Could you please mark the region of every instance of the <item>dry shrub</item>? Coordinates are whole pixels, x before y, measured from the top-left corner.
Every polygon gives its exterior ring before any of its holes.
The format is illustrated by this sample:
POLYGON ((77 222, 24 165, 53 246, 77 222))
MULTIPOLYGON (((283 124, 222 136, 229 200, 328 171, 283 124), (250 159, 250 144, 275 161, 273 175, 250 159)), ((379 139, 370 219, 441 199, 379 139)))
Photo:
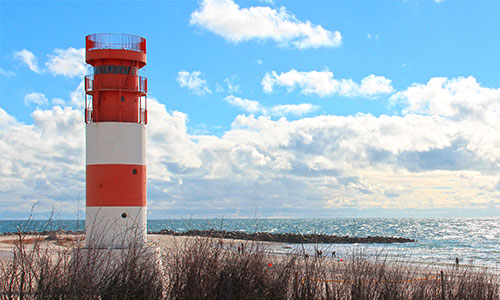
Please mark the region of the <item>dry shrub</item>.
POLYGON ((20 233, 14 251, 13 260, 0 262, 0 299, 123 299, 164 299, 163 284, 164 280, 155 255, 145 247, 134 247, 117 253, 113 251, 104 249, 83 248, 81 244, 77 244, 74 248, 57 247, 44 241, 40 238, 30 245, 24 243, 22 234, 20 233))
POLYGON ((168 293, 171 299, 287 299, 288 283, 294 267, 295 259, 282 260, 282 262, 273 263, 276 259, 265 254, 264 248, 257 243, 244 243, 242 252, 236 251, 236 247, 228 248, 217 246, 215 240, 197 238, 180 246, 171 254, 166 262, 168 281, 168 293))
POLYGON ((243 252, 212 239, 196 238, 163 251, 162 264, 158 263, 158 257, 146 247, 135 246, 123 251, 118 255, 112 251, 100 249, 84 248, 78 243, 72 248, 50 246, 41 238, 27 238, 19 233, 16 242, 13 259, 0 261, 0 299, 190 299, 331 299, 354 300, 429 299, 441 300, 470 299, 499 300, 499 276, 482 271, 460 268, 446 270, 443 282, 436 271, 409 264, 388 262, 384 256, 369 258, 361 252, 354 252, 342 260, 307 256, 303 253, 292 255, 271 255, 263 245, 258 243, 245 243, 243 252))

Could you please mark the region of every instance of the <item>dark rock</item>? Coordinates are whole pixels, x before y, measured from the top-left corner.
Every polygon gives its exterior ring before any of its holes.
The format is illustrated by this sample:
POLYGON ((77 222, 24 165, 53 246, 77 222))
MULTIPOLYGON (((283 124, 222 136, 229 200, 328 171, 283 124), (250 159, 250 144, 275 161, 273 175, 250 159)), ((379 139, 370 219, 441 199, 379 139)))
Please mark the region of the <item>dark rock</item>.
POLYGON ((151 232, 154 234, 163 234, 177 236, 196 236, 218 238, 235 239, 257 241, 278 242, 294 244, 309 243, 326 243, 330 244, 341 243, 345 244, 360 243, 402 243, 415 242, 417 240, 399 237, 383 237, 377 236, 359 237, 341 236, 321 234, 308 234, 278 233, 259 232, 253 233, 249 233, 238 231, 217 231, 212 229, 210 230, 191 230, 184 232, 176 232, 164 229, 158 232, 151 232))

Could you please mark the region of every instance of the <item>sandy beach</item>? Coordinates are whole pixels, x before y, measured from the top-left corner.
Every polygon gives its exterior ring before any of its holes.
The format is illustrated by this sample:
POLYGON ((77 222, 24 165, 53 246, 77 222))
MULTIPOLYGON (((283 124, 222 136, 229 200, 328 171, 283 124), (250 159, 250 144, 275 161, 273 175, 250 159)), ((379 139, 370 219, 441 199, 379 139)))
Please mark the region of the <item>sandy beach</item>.
MULTIPOLYGON (((50 239, 48 235, 24 235, 23 238, 25 244, 29 246, 39 240, 41 248, 49 248, 56 251, 59 250, 64 250, 77 245, 81 242, 84 246, 84 234, 59 233, 56 239, 50 239)), ((148 234, 147 241, 147 245, 152 247, 161 249, 161 251, 167 253, 185 245, 186 242, 193 241, 200 238, 198 237, 177 236, 153 234, 148 234)), ((11 258, 13 257, 14 250, 19 240, 19 236, 15 235, 0 235, 0 259, 11 258)), ((249 244, 253 242, 243 240, 231 239, 214 239, 218 246, 235 249, 235 252, 241 244, 249 244)), ((271 242, 257 242, 261 245, 275 249, 279 249, 282 244, 284 251, 288 248, 281 243, 271 242)))

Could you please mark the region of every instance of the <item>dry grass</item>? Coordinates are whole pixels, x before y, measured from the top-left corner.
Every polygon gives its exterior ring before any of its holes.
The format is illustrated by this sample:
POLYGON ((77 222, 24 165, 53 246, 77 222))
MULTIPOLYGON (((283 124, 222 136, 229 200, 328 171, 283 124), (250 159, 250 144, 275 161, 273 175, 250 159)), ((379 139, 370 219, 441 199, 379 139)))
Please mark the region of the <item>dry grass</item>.
POLYGON ((155 267, 156 262, 151 252, 147 252, 140 248, 134 248, 128 249, 118 255, 109 250, 101 249, 84 248, 73 239, 65 236, 53 244, 48 244, 43 237, 25 239, 21 233, 15 243, 13 260, 4 260, 0 262, 0 299, 161 299, 163 295, 163 278, 160 273, 160 269, 155 267), (65 247, 56 246, 61 244, 65 247))
MULTIPOLYGON (((45 239, 46 238, 42 237, 38 236, 39 237, 24 238, 23 240, 23 244, 25 245, 34 244, 39 242, 45 239)), ((2 241, 2 243, 13 245, 17 245, 20 242, 18 238, 12 238, 14 239, 6 240, 2 241)))
POLYGON ((160 265, 157 257, 144 247, 133 247, 117 256, 106 250, 86 249, 74 240, 65 240, 63 244, 70 247, 45 247, 42 237, 26 238, 20 233, 16 240, 13 260, 0 262, 0 299, 200 299, 388 299, 438 299, 484 299, 499 300, 499 277, 482 271, 466 269, 451 269, 446 271, 443 280, 435 270, 417 268, 413 265, 400 263, 390 264, 381 256, 371 260, 361 253, 353 253, 342 261, 316 257, 307 257, 300 254, 283 256, 269 255, 262 243, 245 243, 243 252, 213 239, 195 238, 163 250, 160 265))

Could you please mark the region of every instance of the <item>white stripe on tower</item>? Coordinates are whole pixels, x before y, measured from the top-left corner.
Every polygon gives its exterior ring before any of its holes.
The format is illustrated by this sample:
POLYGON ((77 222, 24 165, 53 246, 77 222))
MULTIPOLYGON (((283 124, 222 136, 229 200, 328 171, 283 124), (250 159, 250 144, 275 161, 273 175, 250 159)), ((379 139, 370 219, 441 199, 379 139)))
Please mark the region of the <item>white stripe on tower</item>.
POLYGON ((87 206, 86 213, 86 235, 87 243, 95 247, 127 248, 133 243, 144 243, 146 239, 146 221, 147 216, 146 201, 146 125, 137 123, 115 122, 97 122, 86 124, 86 131, 87 206))

